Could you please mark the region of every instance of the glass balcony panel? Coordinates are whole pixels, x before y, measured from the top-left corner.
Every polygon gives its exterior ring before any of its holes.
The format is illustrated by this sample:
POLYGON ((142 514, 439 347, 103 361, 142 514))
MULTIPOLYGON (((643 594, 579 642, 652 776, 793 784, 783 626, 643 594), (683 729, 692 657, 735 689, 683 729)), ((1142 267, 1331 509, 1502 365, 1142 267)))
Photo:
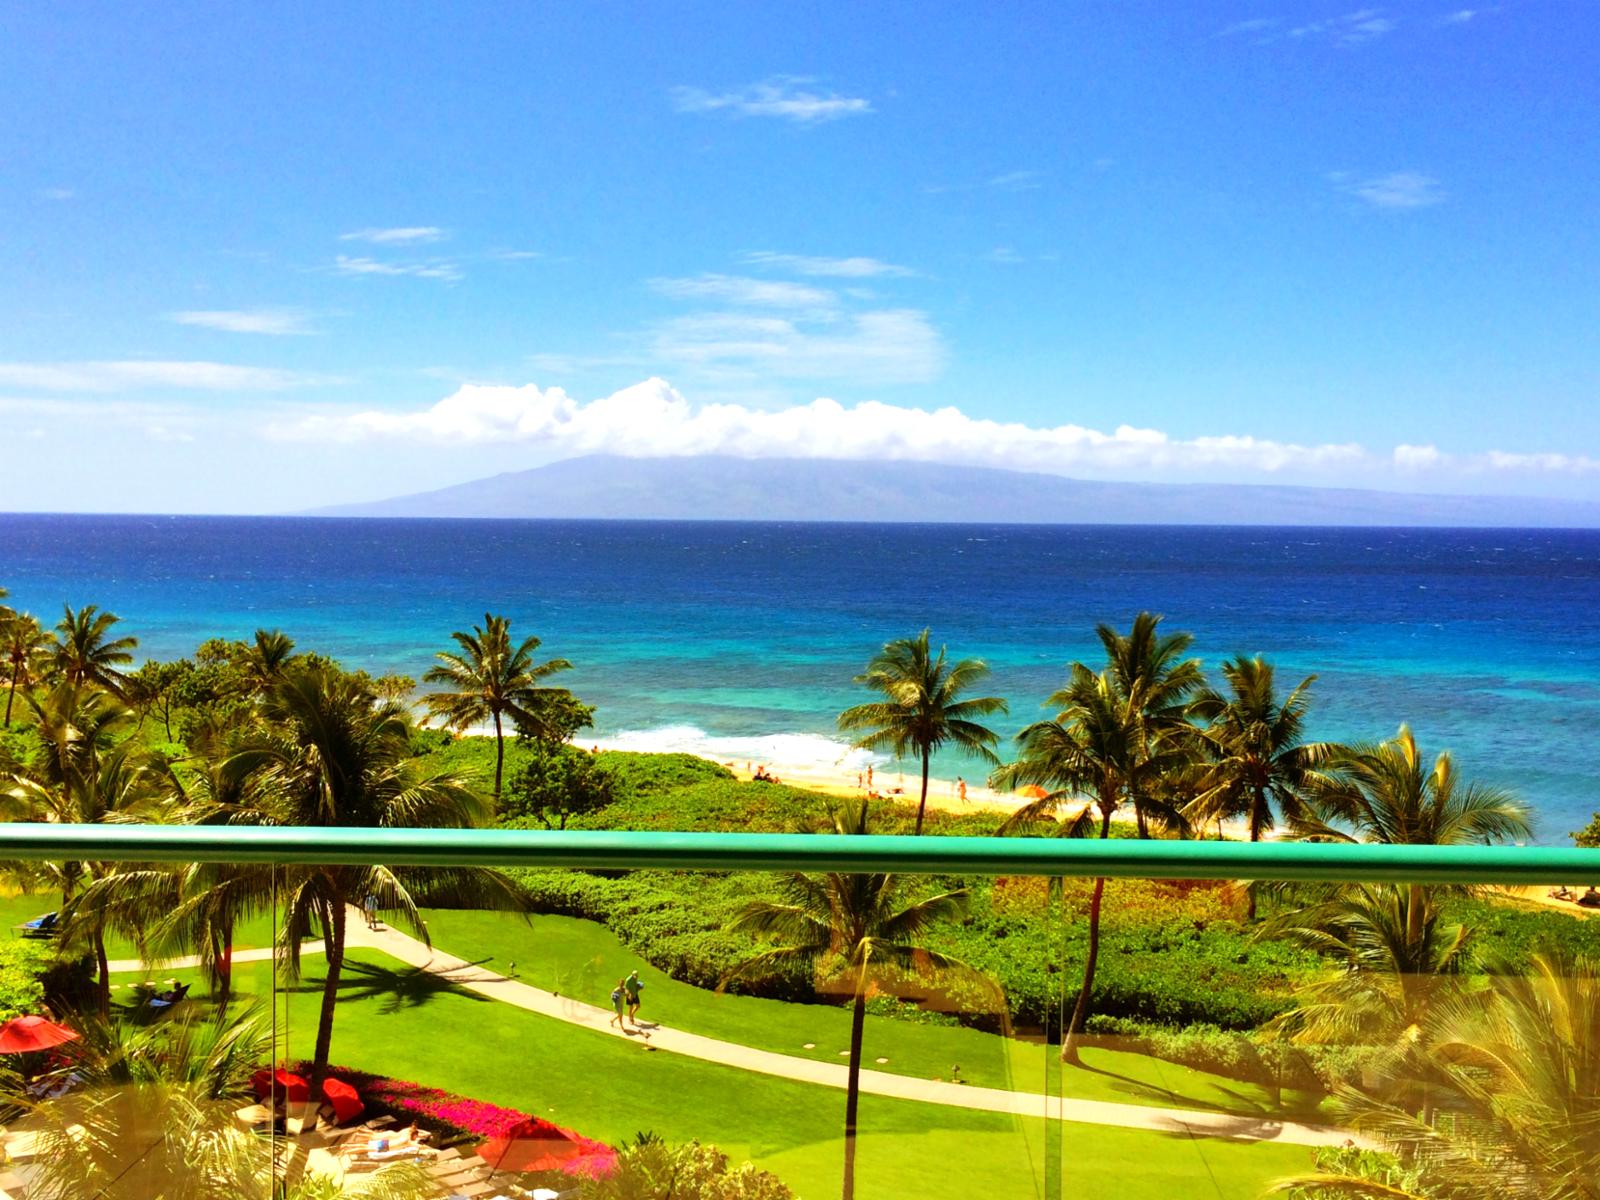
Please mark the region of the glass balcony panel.
POLYGON ((264 958, 253 995, 236 995, 224 1006, 214 959, 178 946, 152 871, 105 862, 68 862, 49 865, 8 864, 12 885, 0 899, 0 908, 14 935, 7 947, 4 1003, 9 1011, 0 1032, 0 1196, 45 1200, 130 1200, 174 1196, 205 1200, 272 1196, 273 1138, 268 1111, 256 1108, 247 1083, 252 1071, 271 1056, 271 915, 263 912, 238 930, 236 942, 264 958))
MULTIPOLYGON (((350 1187, 382 1171, 422 1173, 449 1190, 521 1196, 538 1188, 572 1189, 583 1175, 766 1172, 797 1196, 842 1195, 853 1045, 860 1071, 853 1156, 854 1195, 966 1197, 981 1178, 984 1195, 1036 1197, 1060 1192, 1060 1163, 1048 1131, 1062 975, 1051 962, 1055 891, 1042 879, 812 875, 806 885, 788 876, 710 871, 511 871, 535 902, 529 914, 449 906, 460 877, 395 872, 417 905, 351 867, 342 950, 332 991, 322 921, 313 916, 297 969, 279 963, 275 1006, 284 1099, 289 1113, 288 1183, 318 1171, 350 1187), (1015 939, 1009 966, 980 949, 997 922, 1015 939), (323 1101, 314 1142, 296 1120, 298 1096, 323 1101), (828 913, 853 906, 864 927, 833 922, 828 913), (765 903, 765 927, 736 928, 765 903), (319 1032, 326 1037, 326 1071, 317 1070, 319 1032), (1017 1016, 1007 983, 1027 991, 1017 1016)), ((295 874, 313 868, 287 868, 280 903, 302 896, 295 874)))

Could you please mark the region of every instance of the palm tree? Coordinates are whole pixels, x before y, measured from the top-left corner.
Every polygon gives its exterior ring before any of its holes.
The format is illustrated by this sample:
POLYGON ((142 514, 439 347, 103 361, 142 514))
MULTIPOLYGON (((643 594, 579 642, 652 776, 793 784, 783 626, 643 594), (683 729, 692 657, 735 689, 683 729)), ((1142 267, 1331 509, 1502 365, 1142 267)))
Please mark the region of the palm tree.
MULTIPOLYGON (((1522 840, 1532 835, 1527 807, 1506 789, 1462 782, 1449 752, 1439 754, 1430 767, 1425 763, 1409 727, 1402 725, 1395 739, 1375 745, 1350 747, 1331 761, 1308 792, 1309 810, 1291 822, 1297 836, 1305 840, 1361 842, 1403 845, 1467 845, 1522 840)), ((1424 885, 1413 884, 1408 937, 1417 938, 1428 909, 1424 885)))
MULTIPOLYGON (((83 689, 63 681, 42 698, 27 697, 34 729, 44 746, 29 768, 13 776, 3 795, 14 816, 23 820, 65 824, 87 824, 159 817, 161 765, 148 758, 131 740, 119 740, 133 721, 132 713, 114 697, 91 686, 83 689)), ((60 890, 63 942, 81 944, 94 955, 99 973, 101 1011, 109 1010, 110 984, 105 945, 106 934, 115 929, 138 937, 148 910, 132 903, 114 903, 120 894, 109 881, 123 869, 110 862, 51 861, 38 864, 34 869, 60 890), (91 886, 97 887, 92 897, 84 893, 91 886)))
POLYGON ((92 683, 120 696, 124 678, 119 668, 132 662, 138 639, 131 637, 109 638, 110 630, 119 620, 114 614, 100 611, 95 605, 87 605, 75 611, 69 606, 65 606, 63 619, 56 626, 58 640, 52 651, 52 667, 74 686, 92 683))
MULTIPOLYGON (((1122 805, 1153 794, 1159 780, 1187 762, 1185 751, 1164 749, 1161 741, 1148 742, 1143 714, 1146 702, 1142 683, 1125 692, 1109 669, 1097 675, 1080 662, 1073 664, 1068 686, 1052 696, 1049 703, 1063 706, 1055 719, 1034 723, 1017 735, 1018 757, 992 774, 991 786, 1008 790, 1030 785, 1048 789, 1046 795, 1019 809, 999 830, 1002 835, 1051 821, 1058 836, 1087 837, 1098 813, 1098 837, 1109 838, 1112 817, 1122 805)), ((1106 878, 1095 878, 1089 908, 1088 941, 1083 980, 1063 1041, 1062 1060, 1078 1063, 1077 1044, 1087 1020, 1099 952, 1101 909, 1106 878)))
POLYGON ((258 696, 280 677, 293 656, 295 643, 289 636, 278 630, 258 629, 241 657, 240 666, 250 693, 258 696))
MULTIPOLYGON (((1102 622, 1095 631, 1106 653, 1106 668, 1122 695, 1140 694, 1139 711, 1147 753, 1152 753, 1155 741, 1174 743, 1193 735, 1189 719, 1189 698, 1205 687, 1200 660, 1183 657, 1193 645, 1193 635, 1186 633, 1161 634, 1162 617, 1143 611, 1136 616, 1127 635, 1102 622)), ((1170 828, 1180 826, 1173 795, 1182 781, 1177 771, 1149 780, 1150 790, 1131 796, 1139 838, 1149 838, 1151 816, 1170 828)))
POLYGON ((1462 993, 1435 1009, 1420 1040, 1423 1049, 1400 1065, 1408 1078, 1375 1094, 1347 1087, 1337 1090, 1333 1106, 1342 1123, 1379 1140, 1397 1154, 1407 1179, 1398 1187, 1367 1171, 1327 1172, 1278 1182, 1276 1190, 1301 1196, 1447 1200, 1490 1195, 1515 1200, 1597 1200, 1600 1196, 1600 1046, 1600 961, 1559 948, 1534 954, 1530 972, 1497 974, 1483 993, 1462 993), (1413 1092, 1426 1086, 1432 1108, 1421 1113, 1388 1096, 1413 1092))
POLYGON ((999 761, 993 750, 999 736, 976 719, 1009 710, 1006 701, 996 696, 962 700, 958 698, 988 673, 987 665, 975 658, 948 664, 943 645, 935 658, 930 649, 928 628, 915 637, 888 642, 854 681, 884 696, 884 700, 850 708, 837 717, 841 731, 862 733, 853 745, 867 750, 889 750, 897 760, 915 756, 921 760, 921 789, 914 834, 922 833, 932 753, 947 743, 997 766, 999 761))
POLYGON ((0 664, 6 672, 7 696, 4 717, 4 727, 9 729, 16 690, 35 681, 38 666, 53 639, 40 625, 37 619, 27 613, 12 613, 0 626, 0 664))
MULTIPOLYGON (((730 972, 731 977, 770 967, 799 962, 813 967, 824 980, 843 980, 852 996, 852 1020, 847 1082, 842 1200, 853 1200, 859 1081, 868 986, 883 969, 919 970, 960 966, 920 944, 935 923, 965 914, 968 896, 962 889, 903 904, 903 881, 891 874, 830 874, 816 876, 797 873, 784 877, 781 887, 783 901, 753 901, 743 910, 734 927, 777 939, 780 945, 745 961, 730 972)), ((832 815, 833 832, 842 835, 865 835, 869 830, 868 804, 864 801, 832 815)))
MULTIPOLYGON (((1318 770, 1342 749, 1333 743, 1306 743, 1303 738, 1310 688, 1316 677, 1308 675, 1283 700, 1277 696, 1274 667, 1261 657, 1239 657, 1226 661, 1221 667, 1230 695, 1204 688, 1190 705, 1190 714, 1208 723, 1197 732, 1197 744, 1206 761, 1200 770, 1197 793, 1184 810, 1188 820, 1199 825, 1240 817, 1246 818, 1250 841, 1255 842, 1276 826, 1275 811, 1290 820, 1304 817, 1306 790, 1321 777, 1318 770)), ((1257 899, 1254 887, 1249 892, 1249 919, 1255 920, 1257 899)))
MULTIPOLYGON (((463 776, 446 773, 423 774, 409 757, 410 732, 402 705, 377 702, 363 681, 319 665, 289 671, 265 696, 262 707, 267 729, 249 738, 225 768, 260 789, 269 803, 240 822, 277 825, 391 828, 460 828, 481 824, 493 810, 463 776)), ((347 906, 371 894, 383 910, 427 943, 427 930, 418 910, 424 904, 526 911, 526 896, 504 874, 483 868, 403 868, 331 865, 290 865, 281 869, 280 902, 284 916, 281 936, 292 975, 299 976, 301 942, 319 929, 325 941, 325 976, 314 1055, 313 1082, 319 1086, 329 1061, 335 1006, 344 957, 347 906)))
POLYGON ((493 795, 497 802, 501 791, 504 755, 503 717, 509 715, 513 720, 535 728, 539 723, 539 707, 551 696, 564 690, 541 687, 541 681, 559 672, 571 669, 571 663, 559 657, 537 665, 532 659, 542 640, 531 636, 512 648, 507 617, 486 614, 484 627, 474 626, 471 633, 456 631, 451 635, 461 649, 436 653, 439 664, 424 674, 424 682, 441 684, 446 688, 425 698, 429 712, 442 719, 446 726, 459 731, 492 718, 496 740, 496 760, 493 795))

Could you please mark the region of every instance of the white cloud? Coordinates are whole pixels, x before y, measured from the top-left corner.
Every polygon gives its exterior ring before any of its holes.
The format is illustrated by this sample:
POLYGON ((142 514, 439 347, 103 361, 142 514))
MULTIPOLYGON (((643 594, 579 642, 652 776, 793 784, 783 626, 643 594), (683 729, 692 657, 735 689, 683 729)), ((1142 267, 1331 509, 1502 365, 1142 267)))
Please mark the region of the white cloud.
POLYGON ((1263 17, 1242 20, 1219 30, 1215 36, 1222 38, 1234 37, 1247 34, 1262 34, 1274 28, 1280 24, 1280 19, 1275 17, 1263 17))
POLYGON ((992 177, 985 182, 985 188, 1007 191, 1037 190, 1041 185, 1041 172, 1034 170, 1016 170, 992 177))
POLYGON ((1391 32, 1399 25, 1396 20, 1385 15, 1385 10, 1378 8, 1366 8, 1335 17, 1312 22, 1289 29, 1287 36, 1296 39, 1324 38, 1340 45, 1353 45, 1372 40, 1391 32))
POLYGON ((1392 453, 1392 458, 1395 465, 1404 470, 1424 470, 1434 468, 1444 464, 1449 458, 1433 444, 1420 445, 1400 444, 1395 447, 1392 453))
POLYGON ((228 332, 280 336, 306 335, 316 332, 307 325, 309 315, 301 310, 289 309, 260 308, 241 310, 196 310, 170 313, 168 318, 176 323, 228 332))
POLYGON ((374 259, 370 257, 337 255, 333 269, 342 274, 361 276, 406 276, 455 282, 464 278, 464 274, 454 262, 436 259, 419 262, 394 262, 374 259))
POLYGON ((851 278, 890 277, 907 277, 916 274, 911 269, 869 257, 823 257, 761 251, 745 254, 744 260, 747 264, 791 271, 805 276, 851 278))
POLYGON ((805 318, 718 312, 696 313, 661 321, 650 328, 652 360, 690 368, 720 380, 788 379, 845 380, 860 384, 898 384, 931 382, 942 372, 945 356, 942 340, 923 312, 907 308, 805 318))
POLYGON ((275 391, 334 382, 331 378, 275 368, 236 365, 205 361, 126 360, 42 363, 0 362, 0 384, 49 391, 110 392, 159 388, 220 391, 275 391))
POLYGON ((1446 26, 1467 24, 1479 16, 1482 10, 1470 9, 1460 9, 1447 14, 1439 19, 1439 24, 1446 26))
POLYGON ((424 226, 413 227, 369 228, 340 234, 340 241, 359 241, 383 245, 431 243, 446 237, 446 231, 440 227, 424 226))
POLYGON ((672 100, 677 111, 688 113, 723 113, 736 116, 777 117, 801 124, 816 124, 873 111, 868 99, 810 90, 805 86, 816 82, 809 76, 777 76, 733 92, 713 93, 702 88, 684 86, 671 89, 672 100))
POLYGON ((871 401, 848 407, 826 398, 778 410, 762 410, 739 404, 709 404, 696 407, 662 379, 653 378, 600 399, 582 404, 559 388, 466 385, 428 409, 412 412, 372 411, 306 417, 271 430, 278 438, 356 441, 391 437, 438 443, 479 444, 512 440, 530 443, 555 454, 611 453, 635 456, 730 455, 742 457, 800 457, 865 460, 896 459, 1000 466, 1060 474, 1077 471, 1118 473, 1206 468, 1271 472, 1345 466, 1365 460, 1366 452, 1354 444, 1307 446, 1233 435, 1175 439, 1160 431, 1123 426, 1108 432, 1073 424, 1042 428, 970 417, 952 406, 932 411, 871 401))
POLYGON ((1437 205, 1447 198, 1434 177, 1412 170, 1404 170, 1377 177, 1350 182, 1346 175, 1336 174, 1331 178, 1345 190, 1375 208, 1387 210, 1408 210, 1437 205))
POLYGON ((763 280, 710 273, 688 278, 659 278, 650 280, 649 284, 655 291, 675 299, 705 299, 745 306, 796 308, 818 308, 831 307, 837 299, 833 292, 808 285, 784 281, 763 280))
POLYGON ((1600 472, 1600 458, 1587 455, 1577 455, 1562 453, 1512 453, 1495 450, 1488 453, 1484 458, 1487 466, 1496 471, 1529 471, 1542 473, 1577 474, 1600 472))

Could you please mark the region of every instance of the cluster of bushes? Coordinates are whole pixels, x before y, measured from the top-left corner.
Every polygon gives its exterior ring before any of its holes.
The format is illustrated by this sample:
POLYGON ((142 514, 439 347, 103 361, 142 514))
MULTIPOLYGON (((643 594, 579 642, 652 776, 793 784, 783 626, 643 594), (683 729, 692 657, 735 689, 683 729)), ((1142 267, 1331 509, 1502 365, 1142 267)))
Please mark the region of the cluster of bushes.
POLYGON ((775 1176, 747 1162, 734 1169, 726 1155, 715 1147, 692 1142, 673 1148, 649 1134, 641 1134, 634 1143, 624 1146, 617 1155, 615 1170, 607 1176, 587 1180, 579 1187, 579 1200, 642 1200, 666 1196, 674 1200, 793 1200, 793 1192, 775 1176))
POLYGON ((16 938, 0 941, 0 1022, 14 1017, 39 1012, 46 1002, 46 976, 54 968, 56 959, 53 946, 46 941, 16 938))

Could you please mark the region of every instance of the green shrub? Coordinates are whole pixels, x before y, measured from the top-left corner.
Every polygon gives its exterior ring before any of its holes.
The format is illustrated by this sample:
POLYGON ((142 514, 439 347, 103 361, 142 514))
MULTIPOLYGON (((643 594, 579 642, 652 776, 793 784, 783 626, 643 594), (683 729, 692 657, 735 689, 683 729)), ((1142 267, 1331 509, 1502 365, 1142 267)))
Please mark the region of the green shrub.
POLYGON ((715 1147, 692 1142, 673 1148, 654 1137, 643 1135, 634 1143, 619 1149, 615 1170, 605 1177, 584 1180, 577 1193, 582 1200, 654 1200, 669 1196, 674 1200, 793 1200, 793 1192, 775 1176, 747 1162, 733 1169, 727 1156, 715 1147))
POLYGON ((531 748, 531 758, 512 775, 500 798, 499 824, 508 827, 539 827, 565 829, 572 818, 590 814, 609 805, 613 797, 613 781, 610 773, 596 763, 594 756, 570 746, 549 747, 535 743, 531 748))
POLYGON ((14 938, 0 941, 0 1022, 21 1015, 39 1012, 46 1002, 45 976, 56 964, 55 948, 51 943, 42 939, 14 938))

